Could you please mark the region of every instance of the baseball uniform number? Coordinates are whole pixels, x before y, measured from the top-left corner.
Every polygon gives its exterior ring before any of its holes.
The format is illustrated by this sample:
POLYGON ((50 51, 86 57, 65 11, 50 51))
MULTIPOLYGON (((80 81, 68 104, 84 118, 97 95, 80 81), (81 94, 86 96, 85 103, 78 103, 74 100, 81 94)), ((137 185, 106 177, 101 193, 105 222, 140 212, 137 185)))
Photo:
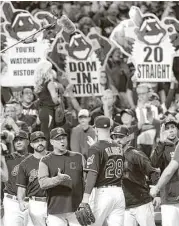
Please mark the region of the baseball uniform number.
POLYGON ((114 159, 109 159, 106 165, 105 178, 113 178, 114 176, 118 178, 120 178, 122 176, 123 168, 123 160, 119 159, 118 158, 116 162, 114 159))

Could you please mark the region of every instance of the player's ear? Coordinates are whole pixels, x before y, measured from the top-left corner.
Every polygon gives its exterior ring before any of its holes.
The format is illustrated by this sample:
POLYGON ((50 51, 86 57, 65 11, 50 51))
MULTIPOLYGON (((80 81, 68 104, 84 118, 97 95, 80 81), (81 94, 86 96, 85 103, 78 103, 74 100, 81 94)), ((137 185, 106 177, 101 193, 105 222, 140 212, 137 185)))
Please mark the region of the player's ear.
POLYGON ((29 141, 28 139, 26 142, 27 146, 28 146, 30 142, 29 141))
POLYGON ((53 140, 50 139, 50 143, 53 147, 54 143, 53 140))
POLYGON ((95 131, 96 135, 98 135, 98 131, 96 127, 95 126, 95 131))
POLYGON ((33 149, 34 148, 34 144, 32 143, 30 143, 30 145, 33 149))
POLYGON ((88 120, 89 123, 91 121, 91 117, 89 115, 88 120))

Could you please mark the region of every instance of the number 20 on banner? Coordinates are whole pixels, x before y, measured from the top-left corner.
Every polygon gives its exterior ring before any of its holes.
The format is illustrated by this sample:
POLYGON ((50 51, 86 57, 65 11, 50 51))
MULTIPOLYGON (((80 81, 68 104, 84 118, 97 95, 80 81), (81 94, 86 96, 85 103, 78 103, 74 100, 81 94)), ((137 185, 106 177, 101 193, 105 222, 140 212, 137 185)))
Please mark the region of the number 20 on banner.
POLYGON ((163 49, 160 47, 155 47, 153 50, 151 47, 147 46, 144 48, 144 52, 146 52, 146 55, 144 59, 144 62, 149 63, 153 62, 154 61, 158 63, 163 61, 163 49), (154 57, 153 58, 153 59, 150 58, 154 57))

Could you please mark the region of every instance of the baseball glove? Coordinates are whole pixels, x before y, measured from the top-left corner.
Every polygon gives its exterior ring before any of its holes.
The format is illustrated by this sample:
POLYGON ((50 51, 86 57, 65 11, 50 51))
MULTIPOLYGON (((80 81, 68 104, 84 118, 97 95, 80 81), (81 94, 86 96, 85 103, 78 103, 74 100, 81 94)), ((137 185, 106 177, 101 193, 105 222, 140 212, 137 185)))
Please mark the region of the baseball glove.
POLYGON ((75 213, 77 219, 80 225, 85 226, 91 225, 91 224, 95 222, 95 218, 90 207, 88 203, 81 203, 78 209, 75 213))

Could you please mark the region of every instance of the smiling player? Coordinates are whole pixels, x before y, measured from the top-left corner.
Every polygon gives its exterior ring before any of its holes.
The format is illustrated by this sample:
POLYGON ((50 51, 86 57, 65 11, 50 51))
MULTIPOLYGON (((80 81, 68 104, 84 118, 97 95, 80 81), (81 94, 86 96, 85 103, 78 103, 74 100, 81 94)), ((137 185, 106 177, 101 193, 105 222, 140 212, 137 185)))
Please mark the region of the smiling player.
MULTIPOLYGON (((153 152, 151 156, 151 161, 153 166, 156 167, 160 168, 162 175, 165 168, 168 168, 168 165, 170 165, 174 158, 175 154, 175 149, 179 142, 177 135, 178 130, 177 129, 177 123, 175 120, 171 119, 166 119, 163 125, 162 126, 160 134, 160 141, 158 145, 153 152)), ((161 202, 162 225, 165 226, 177 226, 178 224, 178 212, 179 182, 179 174, 177 169, 171 176, 171 178, 168 183, 164 186, 163 187, 160 192, 161 202), (170 216, 169 218, 167 217, 170 216)), ((155 197, 159 191, 160 189, 160 185, 155 195, 151 191, 151 195, 155 197)), ((158 187, 158 183, 157 185, 153 190, 157 187, 158 187)))

